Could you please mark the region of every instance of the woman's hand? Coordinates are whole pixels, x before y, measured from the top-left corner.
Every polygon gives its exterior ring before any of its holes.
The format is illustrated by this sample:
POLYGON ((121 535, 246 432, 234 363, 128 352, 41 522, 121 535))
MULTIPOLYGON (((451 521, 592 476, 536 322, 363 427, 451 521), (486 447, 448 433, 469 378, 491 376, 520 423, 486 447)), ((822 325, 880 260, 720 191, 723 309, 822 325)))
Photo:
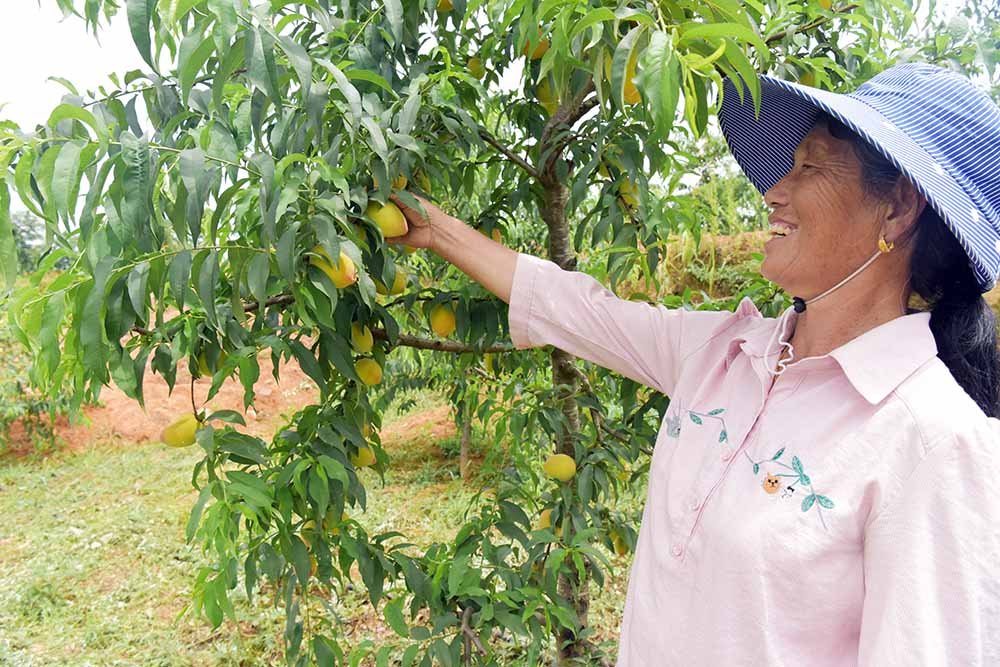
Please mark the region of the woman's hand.
POLYGON ((433 249, 433 243, 435 235, 435 227, 444 224, 450 217, 429 201, 417 195, 410 193, 414 198, 418 200, 423 207, 425 213, 406 205, 395 195, 389 195, 404 215, 408 224, 408 232, 402 236, 385 239, 390 243, 401 244, 413 247, 433 249))
POLYGON ((431 250, 460 269, 470 277, 503 300, 509 303, 518 254, 475 230, 460 220, 448 215, 426 199, 413 195, 424 208, 423 212, 407 206, 396 196, 391 195, 391 199, 397 204, 407 220, 409 229, 405 235, 388 239, 387 241, 431 250))

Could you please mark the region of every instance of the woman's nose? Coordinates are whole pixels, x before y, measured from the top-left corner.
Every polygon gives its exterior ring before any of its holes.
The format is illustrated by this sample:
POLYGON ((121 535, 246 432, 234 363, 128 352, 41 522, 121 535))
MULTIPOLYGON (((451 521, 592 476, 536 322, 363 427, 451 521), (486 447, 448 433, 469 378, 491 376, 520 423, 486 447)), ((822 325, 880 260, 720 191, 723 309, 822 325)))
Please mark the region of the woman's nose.
POLYGON ((765 192, 764 197, 765 202, 771 209, 787 204, 787 197, 786 176, 781 179, 765 192))

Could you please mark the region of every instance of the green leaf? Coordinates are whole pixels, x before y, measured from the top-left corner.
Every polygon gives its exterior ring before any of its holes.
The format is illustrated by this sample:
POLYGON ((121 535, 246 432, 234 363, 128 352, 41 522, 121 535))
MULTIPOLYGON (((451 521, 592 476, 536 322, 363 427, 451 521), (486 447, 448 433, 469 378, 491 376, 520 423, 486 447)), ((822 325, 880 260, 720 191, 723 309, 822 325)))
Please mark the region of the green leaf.
MULTIPOLYGON (((759 117, 761 97, 761 83, 757 72, 742 49, 734 41, 726 40, 725 58, 737 71, 742 80, 749 90, 755 105, 755 117, 759 117)), ((736 81, 732 81, 739 94, 741 102, 743 101, 743 87, 736 81)))
POLYGON ((761 53, 766 53, 768 49, 766 44, 760 36, 751 28, 747 26, 728 22, 716 23, 705 23, 689 22, 681 25, 679 31, 679 45, 697 39, 725 38, 736 39, 752 45, 761 53))
POLYGON ((183 250, 172 258, 168 271, 168 279, 173 297, 176 302, 178 310, 183 310, 186 295, 190 278, 192 266, 192 255, 190 250, 183 250))
POLYGON ((759 465, 758 463, 754 463, 753 466, 753 474, 755 475, 759 473, 759 465))
POLYGON ((316 61, 330 72, 333 77, 337 87, 348 103, 352 118, 351 126, 356 127, 359 123, 363 115, 361 103, 361 97, 357 90, 341 70, 331 62, 325 59, 317 58, 316 61))
POLYGON ((324 636, 320 635, 315 635, 312 640, 313 648, 318 667, 323 667, 332 666, 338 664, 337 657, 339 650, 335 652, 335 644, 324 636))
POLYGON ((386 17, 396 45, 400 43, 403 37, 403 8, 400 0, 385 0, 385 5, 386 17))
POLYGON ((817 495, 816 498, 817 502, 823 507, 829 509, 833 509, 835 506, 834 502, 827 497, 822 495, 817 495))
POLYGON ((715 416, 719 415, 725 412, 725 408, 716 408, 718 409, 714 409, 707 413, 708 415, 715 416))
POLYGON ((291 225, 282 235, 278 242, 276 256, 279 270, 284 278, 290 282, 294 280, 295 268, 295 240, 297 228, 295 225, 291 225))
POLYGON ((144 261, 137 265, 129 274, 127 280, 127 286, 129 298, 133 309, 136 313, 141 315, 145 313, 147 308, 145 300, 150 266, 149 261, 144 261))
POLYGON ((4 292, 9 293, 14 288, 18 264, 17 248, 13 234, 14 229, 10 215, 10 192, 6 180, 0 180, 0 264, 2 268, 4 283, 4 292))
POLYGON ((216 49, 215 41, 205 38, 204 31, 211 19, 204 19, 197 28, 186 34, 180 45, 178 60, 178 80, 182 103, 187 107, 190 92, 202 69, 209 58, 216 49))
POLYGON ((204 486, 201 490, 198 498, 190 513, 186 528, 186 540, 189 544, 194 536, 200 521, 201 514, 206 503, 211 496, 211 486, 204 486))
POLYGON ((127 17, 132 38, 140 54, 145 61, 154 71, 158 71, 156 64, 153 60, 151 51, 150 26, 157 0, 126 0, 127 17))
POLYGON ((702 419, 699 416, 692 412, 689 412, 690 417, 693 422, 697 424, 702 425, 703 423, 702 419))
POLYGON ((225 453, 236 462, 246 464, 266 464, 268 459, 268 452, 262 441, 258 438, 231 430, 226 430, 216 440, 216 450, 225 453))
POLYGON ((322 469, 314 467, 310 470, 309 477, 309 494, 315 503, 317 513, 321 516, 325 516, 330 500, 329 483, 322 474, 322 469))
POLYGON ((104 335, 104 313, 107 282, 113 268, 118 259, 116 255, 105 255, 96 267, 91 288, 83 302, 82 319, 79 323, 79 340, 83 356, 83 366, 93 374, 103 370, 106 363, 107 348, 104 335))
POLYGON ((773 455, 771 459, 772 461, 776 461, 781 457, 785 450, 785 449, 786 448, 782 447, 773 455))
POLYGON ((179 160, 179 167, 181 178, 188 195, 188 225, 192 244, 197 245, 200 237, 204 204, 208 183, 208 173, 206 169, 204 152, 200 148, 182 150, 179 160))
POLYGON ((570 40, 574 39, 595 24, 607 21, 614 21, 616 17, 613 11, 606 7, 600 7, 589 11, 581 20, 575 22, 572 30, 570 33, 570 40))
POLYGON ((149 144, 146 140, 137 138, 129 132, 123 132, 120 136, 122 151, 124 186, 124 199, 122 205, 122 221, 128 228, 133 238, 143 238, 147 236, 146 232, 149 228, 150 208, 149 209, 151 184, 149 144))
POLYGON ((60 122, 69 119, 77 120, 94 130, 96 138, 101 142, 102 152, 107 150, 109 135, 108 129, 103 120, 96 117, 88 110, 68 103, 63 103, 56 107, 51 113, 47 123, 47 126, 54 129, 60 122))
POLYGON ((208 254, 201 266, 198 278, 198 293, 205 311, 207 320, 215 327, 219 327, 215 296, 219 275, 218 252, 213 249, 208 254))
POLYGON ((251 81, 257 88, 266 93, 267 97, 276 104, 280 104, 281 99, 274 56, 274 39, 266 32, 255 27, 249 34, 246 44, 246 60, 249 65, 248 70, 248 75, 251 81))
POLYGON ((404 650, 400 667, 412 667, 415 659, 421 648, 419 644, 411 644, 404 650))
POLYGON ((726 442, 728 438, 728 433, 724 430, 723 429, 720 433, 719 438, 719 442, 726 442))
POLYGON ((642 64, 637 74, 637 86, 641 90, 643 98, 647 103, 658 138, 665 140, 673 127, 680 96, 681 80, 681 63, 674 50, 670 36, 660 30, 652 34, 649 45, 643 53, 642 64))
POLYGON ((240 470, 230 470, 225 473, 230 482, 229 492, 235 492, 252 504, 258 507, 269 507, 273 501, 270 491, 265 481, 255 475, 240 470))
POLYGON ((398 97, 398 95, 385 78, 374 72, 364 69, 346 69, 345 74, 349 79, 365 81, 375 84, 390 94, 394 97, 398 97))
POLYGON ((206 422, 217 420, 231 423, 235 423, 246 426, 245 420, 241 414, 233 410, 223 409, 212 413, 206 417, 206 422))
POLYGON ((67 220, 74 220, 76 216, 76 202, 71 200, 71 194, 79 188, 80 168, 80 154, 86 144, 81 141, 69 141, 64 144, 57 157, 55 167, 52 173, 52 198, 55 203, 56 211, 67 220))
POLYGON ((290 63, 298 76, 301 88, 301 95, 303 102, 307 99, 310 93, 312 82, 312 61, 308 53, 303 47, 288 36, 279 36, 279 43, 284 51, 290 63))
POLYGON ((247 279, 249 290, 259 305, 258 313, 263 313, 263 305, 267 299, 267 282, 269 277, 270 263, 269 255, 262 253, 257 253, 251 260, 248 268, 247 279))
POLYGON ((409 638, 409 629, 405 620, 402 609, 405 601, 404 597, 400 595, 386 605, 384 609, 384 616, 389 626, 399 635, 404 638, 409 638))
POLYGON ((637 48, 639 40, 647 30, 646 26, 640 24, 630 30, 618 44, 614 52, 611 70, 611 77, 612 95, 617 105, 621 109, 627 108, 624 101, 625 76, 627 65, 631 58, 634 50, 637 48))
MULTIPOLYGON (((35 152, 29 148, 23 151, 18 160, 15 170, 14 179, 19 198, 22 204, 28 208, 33 214, 40 218, 44 218, 44 215, 39 207, 31 186, 32 173, 35 161, 35 152)), ((110 159, 105 165, 106 166, 111 163, 110 159)))
POLYGON ((294 536, 290 539, 291 545, 291 561, 300 584, 303 586, 304 591, 310 576, 311 564, 310 555, 306 546, 298 536, 294 536))

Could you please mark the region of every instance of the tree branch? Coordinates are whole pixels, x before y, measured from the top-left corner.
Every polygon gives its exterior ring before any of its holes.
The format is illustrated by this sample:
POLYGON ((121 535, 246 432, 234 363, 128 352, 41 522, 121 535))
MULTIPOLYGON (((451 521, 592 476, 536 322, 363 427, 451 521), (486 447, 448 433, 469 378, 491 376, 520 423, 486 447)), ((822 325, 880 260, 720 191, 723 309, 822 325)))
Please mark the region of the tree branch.
POLYGON ((468 654, 471 650, 469 646, 470 642, 474 644, 479 654, 485 657, 488 653, 484 647, 478 635, 472 629, 469 625, 469 620, 474 609, 470 606, 463 611, 461 622, 461 629, 465 637, 466 652, 465 656, 466 664, 471 664, 467 661, 472 657, 468 654))
MULTIPOLYGON (((500 343, 480 349, 454 341, 423 338, 407 334, 399 334, 398 338, 394 345, 457 354, 473 352, 480 353, 497 353, 510 352, 514 350, 513 345, 508 343, 500 343)), ((265 303, 265 308, 277 305, 287 305, 295 302, 294 296, 287 294, 283 294, 268 299, 265 303)), ((373 337, 388 342, 389 338, 387 333, 383 328, 371 327, 373 337)), ((136 334, 146 336, 151 335, 157 330, 136 326, 131 329, 136 334)), ((259 308, 259 302, 250 302, 244 305, 244 311, 248 313, 256 312, 259 308)))
MULTIPOLYGON (((457 354, 473 352, 480 353, 495 353, 510 352, 514 350, 511 344, 501 343, 480 349, 453 341, 424 338, 406 334, 399 334, 398 339, 395 345, 435 351, 446 352, 457 354)), ((383 329, 375 327, 370 327, 373 337, 385 341, 389 341, 388 333, 383 329)))
POLYGON ((539 149, 542 160, 540 179, 543 184, 554 184, 558 181, 554 168, 557 161, 562 155, 563 151, 572 139, 573 133, 567 132, 556 141, 552 142, 554 133, 561 127, 569 128, 586 113, 598 104, 597 98, 587 98, 595 89, 592 77, 571 99, 567 100, 559 107, 546 124, 539 141, 539 149))
MULTIPOLYGON (((780 41, 788 36, 810 30, 831 20, 833 17, 820 17, 803 25, 790 29, 782 30, 766 38, 765 42, 769 47, 772 43, 780 41)), ((861 6, 856 3, 852 3, 834 10, 834 14, 840 14, 847 13, 861 6)))
POLYGON ((521 157, 502 144, 486 130, 483 128, 479 128, 479 135, 484 141, 492 146, 505 156, 507 159, 518 166, 535 179, 540 179, 540 174, 534 167, 521 157))

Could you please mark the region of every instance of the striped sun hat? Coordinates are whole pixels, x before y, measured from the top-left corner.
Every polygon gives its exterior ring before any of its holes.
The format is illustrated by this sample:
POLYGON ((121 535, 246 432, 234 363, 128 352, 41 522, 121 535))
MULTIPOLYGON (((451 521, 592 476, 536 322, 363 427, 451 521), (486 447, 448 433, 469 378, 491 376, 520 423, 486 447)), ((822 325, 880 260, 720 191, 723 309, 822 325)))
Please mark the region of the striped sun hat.
POLYGON ((984 293, 995 286, 1000 272, 1000 107, 963 76, 930 64, 912 63, 890 67, 849 94, 834 93, 761 75, 761 111, 757 119, 750 94, 741 102, 733 81, 725 79, 719 123, 735 159, 762 195, 792 169, 794 151, 814 125, 820 113, 825 112, 865 138, 910 179, 961 242, 984 293))

